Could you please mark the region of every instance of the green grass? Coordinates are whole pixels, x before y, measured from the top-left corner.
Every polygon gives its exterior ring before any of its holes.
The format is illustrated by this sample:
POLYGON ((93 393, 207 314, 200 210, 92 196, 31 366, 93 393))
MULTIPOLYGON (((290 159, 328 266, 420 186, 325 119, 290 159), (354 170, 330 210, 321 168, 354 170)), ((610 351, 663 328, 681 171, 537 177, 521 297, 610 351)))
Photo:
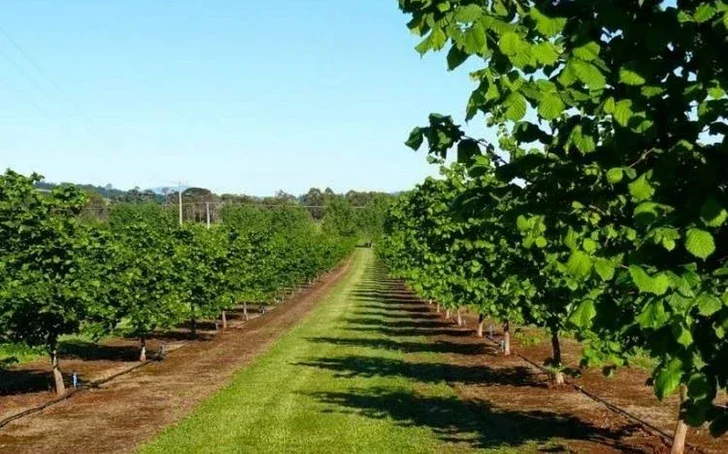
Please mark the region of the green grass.
POLYGON ((505 442, 497 429, 488 425, 489 410, 460 401, 445 380, 449 373, 441 352, 434 352, 415 327, 407 328, 409 312, 398 313, 385 300, 389 285, 375 266, 372 250, 358 249, 349 273, 308 317, 274 344, 271 350, 237 373, 231 384, 203 403, 187 418, 177 425, 169 428, 150 444, 141 448, 141 453, 244 452, 258 453, 273 452, 328 453, 332 452, 405 453, 466 452, 488 450, 495 452, 521 452, 535 450, 535 444, 527 439, 505 442))
MULTIPOLYGON (((47 358, 48 354, 45 347, 31 347, 23 344, 9 343, 0 344, 0 367, 31 362, 43 358, 47 358)), ((64 335, 59 338, 59 349, 62 353, 65 345, 70 345, 75 344, 92 342, 92 336, 84 334, 78 334, 76 335, 64 335)))

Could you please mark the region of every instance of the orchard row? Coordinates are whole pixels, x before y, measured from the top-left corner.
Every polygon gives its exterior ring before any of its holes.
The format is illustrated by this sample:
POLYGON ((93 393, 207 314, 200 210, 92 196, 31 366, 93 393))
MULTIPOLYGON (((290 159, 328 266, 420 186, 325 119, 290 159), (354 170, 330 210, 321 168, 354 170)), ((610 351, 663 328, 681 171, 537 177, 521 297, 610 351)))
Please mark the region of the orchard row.
POLYGON ((675 432, 674 452, 682 452, 688 425, 698 426, 708 421, 716 437, 728 431, 728 409, 724 393, 728 385, 728 194, 727 97, 728 5, 723 1, 508 1, 399 0, 400 8, 411 17, 408 27, 423 38, 417 49, 420 53, 447 50, 447 65, 452 71, 466 62, 476 86, 466 104, 466 120, 476 119, 489 128, 488 139, 477 139, 447 116, 432 113, 427 126, 414 129, 407 143, 416 150, 426 143, 431 161, 441 163, 454 150, 459 164, 446 169, 444 180, 429 180, 401 198, 392 211, 380 253, 391 268, 425 298, 432 298, 452 309, 468 305, 486 317, 543 327, 551 333, 553 379, 562 381, 559 334, 568 329, 585 341, 584 366, 601 364, 607 373, 628 362, 634 351, 645 351, 655 359, 654 388, 659 399, 678 392, 681 396, 680 421, 675 432))
POLYGON ((45 194, 35 190, 37 176, 27 177, 8 171, 0 179, 0 341, 45 347, 50 354, 57 393, 64 393, 64 386, 57 355, 59 337, 63 335, 89 333, 98 339, 121 327, 129 334, 140 339, 140 360, 146 359, 145 339, 157 330, 166 330, 188 321, 194 335, 197 319, 216 317, 242 302, 273 303, 283 290, 295 288, 310 281, 339 263, 350 253, 356 239, 351 232, 340 234, 340 224, 352 224, 345 209, 332 210, 332 219, 324 220, 323 227, 314 223, 306 210, 292 205, 269 210, 248 206, 230 207, 225 214, 225 223, 207 228, 201 224, 178 224, 174 213, 157 204, 123 204, 113 207, 108 222, 91 222, 79 216, 87 202, 85 195, 72 186, 60 186, 45 194))

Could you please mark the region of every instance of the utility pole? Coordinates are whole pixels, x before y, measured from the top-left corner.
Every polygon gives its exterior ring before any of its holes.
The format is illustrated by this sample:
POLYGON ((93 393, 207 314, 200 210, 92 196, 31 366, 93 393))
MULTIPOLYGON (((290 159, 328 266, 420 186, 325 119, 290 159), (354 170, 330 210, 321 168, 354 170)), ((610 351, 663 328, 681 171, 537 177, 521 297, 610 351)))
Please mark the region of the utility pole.
POLYGON ((210 203, 211 202, 206 202, 206 218, 207 228, 209 229, 211 225, 210 203))
POLYGON ((183 183, 179 182, 178 191, 179 212, 179 224, 182 225, 183 223, 183 217, 182 196, 182 184, 183 183))

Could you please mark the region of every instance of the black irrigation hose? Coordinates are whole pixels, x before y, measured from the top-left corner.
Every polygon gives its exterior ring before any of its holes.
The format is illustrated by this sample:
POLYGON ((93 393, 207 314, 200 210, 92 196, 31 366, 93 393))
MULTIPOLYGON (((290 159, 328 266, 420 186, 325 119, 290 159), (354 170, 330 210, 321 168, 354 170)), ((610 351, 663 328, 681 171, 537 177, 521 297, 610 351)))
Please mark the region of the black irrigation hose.
MULTIPOLYGON (((0 428, 1 428, 14 421, 39 412, 51 406, 66 400, 70 398, 79 392, 85 390, 98 388, 102 385, 124 375, 128 374, 149 364, 154 361, 162 361, 161 357, 158 356, 153 359, 138 363, 117 373, 99 380, 88 382, 68 391, 62 395, 54 398, 46 402, 35 407, 30 408, 0 420, 0 428)), ((189 345, 189 342, 186 342, 174 349, 177 350, 189 345)), ((251 317, 250 320, 266 315, 265 312, 255 317, 251 317)), ((265 311, 272 310, 272 308, 265 311)))
MULTIPOLYGON (((582 387, 565 379, 565 383, 594 401, 603 405, 610 410, 627 418, 635 422, 652 431, 663 438, 670 446, 673 440, 673 436, 659 428, 635 415, 619 407, 588 391, 582 387)), ((549 370, 527 357, 514 351, 514 355, 536 368, 548 374, 550 373, 549 370)), ((702 448, 686 442, 686 447, 695 452, 706 453, 702 448)), ((499 347, 499 343, 486 337, 483 337, 484 340, 499 347)), ((447 319, 449 321, 455 323, 454 321, 447 319)))
POLYGON ((79 392, 84 390, 97 388, 106 383, 114 379, 138 369, 149 364, 152 360, 148 360, 134 365, 108 377, 87 383, 70 390, 62 395, 35 407, 30 408, 23 411, 0 420, 0 428, 1 428, 13 421, 32 414, 37 413, 53 405, 68 399, 79 392))

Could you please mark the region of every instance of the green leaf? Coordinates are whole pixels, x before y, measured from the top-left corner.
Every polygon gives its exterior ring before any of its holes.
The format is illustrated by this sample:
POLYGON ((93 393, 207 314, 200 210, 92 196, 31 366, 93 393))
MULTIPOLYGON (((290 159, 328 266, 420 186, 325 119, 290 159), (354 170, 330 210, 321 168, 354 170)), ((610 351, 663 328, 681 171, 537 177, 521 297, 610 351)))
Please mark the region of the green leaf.
POLYGON ((578 235, 574 231, 570 229, 564 237, 563 242, 565 246, 572 250, 577 249, 578 245, 578 235))
POLYGON ((654 382, 654 386, 657 396, 661 401, 666 397, 674 393, 678 389, 683 375, 682 368, 682 362, 677 358, 675 358, 670 361, 666 367, 662 367, 657 374, 654 382))
POLYGON ((547 241, 545 237, 541 236, 538 236, 535 241, 535 245, 539 248, 543 248, 547 246, 547 241))
POLYGON ((708 3, 703 3, 698 7, 693 16, 696 22, 701 23, 705 22, 712 18, 716 14, 716 9, 712 5, 708 3))
POLYGON ((646 83, 646 79, 639 74, 633 70, 622 67, 619 71, 620 82, 629 85, 634 86, 638 86, 642 85, 646 83))
POLYGON ((592 261, 589 255, 588 255, 582 251, 574 250, 567 262, 566 267, 568 272, 573 276, 579 278, 584 278, 588 276, 592 268, 592 261))
POLYGON ((565 105, 558 94, 550 93, 543 96, 543 97, 539 103, 538 110, 539 115, 546 120, 552 120, 558 117, 565 109, 565 105))
POLYGON ((688 251, 694 256, 704 260, 715 252, 716 247, 712 234, 700 229, 694 228, 687 231, 685 246, 688 251))
POLYGON ((604 281, 608 281, 614 278, 615 272, 615 265, 608 260, 600 258, 595 260, 594 266, 595 270, 600 277, 604 281))
POLYGON ((486 42, 486 31, 480 23, 477 23, 465 31, 463 38, 463 42, 465 49, 468 53, 475 54, 481 53, 487 49, 486 42))
POLYGON ((600 50, 600 46, 596 41, 592 41, 583 45, 573 49, 573 54, 585 61, 591 61, 597 58, 600 50))
POLYGON ((690 346, 693 341, 693 337, 690 331, 684 324, 680 323, 674 323, 671 328, 673 335, 678 343, 686 347, 690 346))
POLYGON ((448 38, 447 34, 440 28, 436 28, 431 31, 429 35, 418 44, 415 48, 422 56, 431 50, 438 50, 442 49, 447 42, 448 38))
POLYGON ((531 47, 531 51, 533 55, 537 60, 541 64, 549 66, 554 64, 558 61, 559 57, 559 53, 557 49, 554 44, 548 41, 544 41, 537 44, 531 47))
POLYGON ((637 323, 643 328, 659 329, 669 320, 669 316, 666 312, 664 306, 663 301, 659 299, 653 300, 647 303, 640 314, 636 318, 637 323))
POLYGON ((473 22, 477 20, 483 15, 483 11, 482 7, 474 4, 463 6, 456 9, 455 15, 455 19, 460 22, 467 22, 465 23, 473 22))
POLYGON ((613 168, 608 171, 606 175, 607 179, 607 181, 611 184, 616 184, 622 181, 624 176, 624 173, 622 169, 623 168, 618 168, 613 168))
POLYGON ((517 217, 517 227, 519 231, 524 231, 529 230, 531 226, 529 221, 525 216, 521 215, 517 217))
POLYGON ((587 328, 591 325, 591 321, 597 314, 593 300, 584 300, 571 315, 569 318, 569 321, 576 326, 580 328, 587 328))
POLYGON ((616 103, 614 109, 613 115, 618 124, 624 127, 626 127, 634 114, 632 110, 632 100, 621 100, 616 103))
POLYGON ((720 299, 713 295, 703 293, 696 298, 696 303, 698 310, 700 314, 707 317, 712 315, 717 312, 721 309, 723 305, 720 299))
POLYGON ((706 226, 711 227, 719 227, 723 225, 728 218, 728 211, 713 197, 709 197, 704 203, 701 208, 701 219, 706 226))
POLYGON ((599 90, 604 88, 606 84, 606 78, 596 66, 586 61, 576 58, 578 59, 569 59, 569 61, 577 78, 582 82, 590 89, 595 90, 599 90))
POLYGON ((424 138, 424 132, 422 128, 416 127, 411 132, 408 139, 405 143, 408 147, 416 151, 420 148, 423 142, 424 138))
POLYGON ((454 70, 467 60, 471 55, 461 50, 457 45, 453 45, 448 53, 447 58, 448 70, 454 70))
POLYGON ((647 179, 646 174, 643 174, 636 180, 629 184, 629 191, 635 201, 639 202, 645 200, 650 199, 654 195, 655 191, 653 187, 647 179))
POLYGON ((519 93, 512 93, 505 99, 504 105, 506 108, 505 115, 507 119, 514 121, 519 121, 525 116, 527 108, 527 102, 524 96, 519 93))
POLYGON ((500 50, 507 56, 511 56, 515 55, 520 52, 523 47, 523 43, 520 36, 513 32, 508 32, 503 34, 500 38, 499 45, 500 50))
POLYGON ((611 96, 604 102, 603 106, 604 112, 608 114, 613 114, 615 109, 615 99, 611 96))
POLYGON ((583 153, 588 153, 592 152, 596 150, 596 144, 591 134, 584 132, 582 125, 576 125, 573 130, 570 137, 576 147, 583 153))
POLYGON ((530 9, 529 13, 536 23, 536 29, 542 34, 548 37, 555 36, 562 32, 566 24, 567 19, 563 17, 552 17, 540 12, 537 8, 534 7, 530 9))
POLYGON ((590 238, 585 238, 583 242, 583 247, 586 252, 591 253, 595 252, 598 247, 598 243, 590 238))
POLYGON ((647 274, 642 268, 636 265, 631 265, 629 268, 629 272, 635 285, 641 293, 651 293, 660 296, 666 293, 670 285, 670 279, 663 273, 659 273, 652 277, 647 274))

